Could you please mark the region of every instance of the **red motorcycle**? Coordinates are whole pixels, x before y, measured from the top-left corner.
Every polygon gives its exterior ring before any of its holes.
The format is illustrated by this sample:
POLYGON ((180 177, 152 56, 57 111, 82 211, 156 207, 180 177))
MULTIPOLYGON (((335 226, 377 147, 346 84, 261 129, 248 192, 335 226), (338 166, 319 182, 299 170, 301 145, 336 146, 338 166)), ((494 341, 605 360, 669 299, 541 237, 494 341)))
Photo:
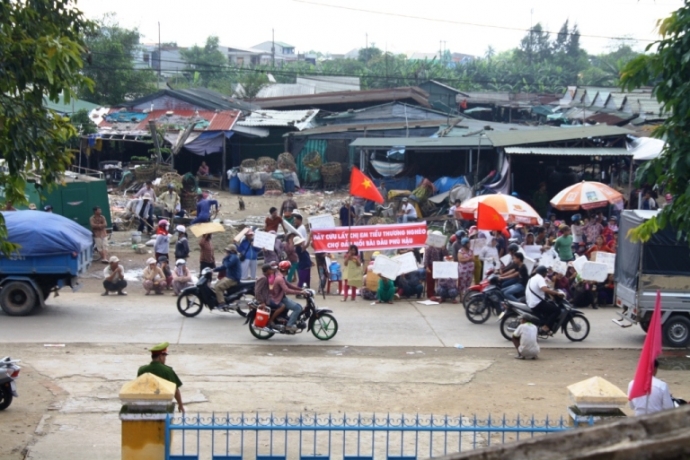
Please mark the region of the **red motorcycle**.
POLYGON ((486 287, 489 286, 489 277, 493 274, 493 270, 487 271, 487 277, 478 284, 470 286, 463 296, 462 301, 464 307, 466 308, 469 304, 472 297, 483 292, 486 287))

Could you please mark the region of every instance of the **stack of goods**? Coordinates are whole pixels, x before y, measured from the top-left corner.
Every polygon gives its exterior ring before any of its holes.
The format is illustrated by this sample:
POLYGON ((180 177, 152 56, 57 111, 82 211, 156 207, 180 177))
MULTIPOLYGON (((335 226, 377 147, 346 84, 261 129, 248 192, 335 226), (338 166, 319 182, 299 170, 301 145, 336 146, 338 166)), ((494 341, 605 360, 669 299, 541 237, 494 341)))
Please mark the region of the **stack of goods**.
POLYGON ((190 192, 185 189, 180 194, 180 204, 181 208, 188 212, 196 210, 196 204, 197 192, 190 192))
POLYGON ((154 180, 156 175, 156 169, 155 165, 148 165, 144 166, 139 166, 134 169, 135 180, 140 183, 143 183, 154 180))
POLYGON ((186 173, 182 178, 182 189, 187 192, 194 193, 194 194, 198 193, 198 184, 196 176, 192 173, 186 173))
POLYGON ((277 163, 275 159, 268 157, 260 157, 257 161, 257 166, 260 171, 268 172, 271 173, 277 169, 277 163))
POLYGON ((256 171, 257 169, 257 164, 256 160, 252 159, 246 159, 241 162, 241 166, 240 167, 242 172, 247 173, 252 173, 256 171))
POLYGON ((280 196, 283 192, 283 186, 281 181, 274 179, 269 179, 264 183, 265 191, 264 195, 275 196, 280 196))
POLYGON ((175 191, 179 193, 182 188, 182 182, 183 178, 179 174, 172 172, 167 173, 163 174, 158 185, 155 187, 157 196, 168 190, 168 185, 171 184, 174 186, 175 191))
POLYGON ((278 155, 277 165, 278 169, 285 170, 296 171, 296 165, 294 157, 289 152, 285 152, 278 155))
POLYGON ((342 167, 340 163, 334 162, 330 162, 323 165, 320 169, 324 184, 324 188, 334 188, 340 185, 342 178, 342 167))
POLYGON ((168 173, 174 173, 176 174, 177 172, 171 165, 167 164, 158 164, 156 168, 156 175, 161 176, 168 173))

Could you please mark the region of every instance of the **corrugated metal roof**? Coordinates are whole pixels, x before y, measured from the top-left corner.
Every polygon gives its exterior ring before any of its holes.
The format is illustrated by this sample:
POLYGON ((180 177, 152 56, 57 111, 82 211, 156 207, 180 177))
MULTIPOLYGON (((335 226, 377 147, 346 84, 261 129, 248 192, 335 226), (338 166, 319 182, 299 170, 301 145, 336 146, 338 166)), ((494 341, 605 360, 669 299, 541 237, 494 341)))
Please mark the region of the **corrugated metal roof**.
POLYGON ((144 135, 149 134, 149 120, 155 120, 161 124, 166 126, 172 130, 175 128, 181 128, 194 118, 198 118, 209 123, 202 131, 231 131, 241 112, 237 111, 211 111, 177 110, 173 111, 159 110, 155 110, 146 114, 146 117, 139 121, 133 122, 110 122, 105 119, 98 125, 99 131, 111 133, 127 133, 144 135), (167 113, 172 111, 172 115, 167 113))
POLYGON ((300 131, 311 127, 311 123, 315 116, 320 112, 317 108, 310 110, 299 110, 289 111, 267 110, 261 110, 253 112, 243 120, 239 121, 237 125, 248 127, 288 127, 293 126, 300 131))
POLYGON ((403 121, 399 121, 383 123, 378 123, 374 122, 370 123, 342 124, 322 126, 296 133, 289 133, 295 136, 308 136, 322 134, 327 134, 358 131, 373 131, 398 130, 407 128, 411 129, 422 128, 432 128, 445 126, 447 122, 446 118, 441 120, 428 120, 410 121, 406 123, 403 121))
POLYGON ((283 84, 278 83, 265 86, 257 93, 256 98, 272 98, 293 96, 308 95, 316 94, 315 88, 311 86, 292 84, 283 84))
POLYGON ((350 144, 350 147, 371 148, 388 148, 402 146, 413 149, 444 149, 465 147, 470 148, 476 148, 481 141, 481 147, 492 147, 489 139, 476 137, 426 138, 416 138, 359 138, 350 144))
POLYGON ((417 87, 399 87, 397 88, 356 91, 349 91, 296 96, 291 96, 268 98, 258 98, 251 100, 264 108, 278 109, 283 108, 308 108, 326 106, 340 106, 346 109, 359 107, 363 104, 370 104, 397 101, 412 100, 424 107, 430 107, 428 100, 429 94, 417 87))
POLYGON ((632 131, 615 126, 601 125, 596 126, 583 126, 564 128, 550 128, 531 130, 519 130, 503 132, 487 132, 486 135, 496 147, 512 146, 516 145, 533 144, 581 139, 595 137, 618 136, 634 133, 632 131))
POLYGON ((523 155, 544 155, 567 156, 632 156, 630 152, 625 148, 565 148, 543 147, 506 147, 504 151, 508 154, 523 155))

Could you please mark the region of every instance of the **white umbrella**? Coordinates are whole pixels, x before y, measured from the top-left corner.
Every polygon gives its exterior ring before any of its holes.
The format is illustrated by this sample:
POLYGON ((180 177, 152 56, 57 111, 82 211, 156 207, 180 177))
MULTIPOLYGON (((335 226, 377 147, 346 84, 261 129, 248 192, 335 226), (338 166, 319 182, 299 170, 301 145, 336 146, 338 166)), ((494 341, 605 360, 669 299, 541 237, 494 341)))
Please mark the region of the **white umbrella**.
POLYGON ((660 155, 666 145, 665 141, 659 139, 646 137, 641 137, 631 142, 628 147, 628 151, 633 154, 633 160, 638 161, 646 161, 655 159, 660 155))

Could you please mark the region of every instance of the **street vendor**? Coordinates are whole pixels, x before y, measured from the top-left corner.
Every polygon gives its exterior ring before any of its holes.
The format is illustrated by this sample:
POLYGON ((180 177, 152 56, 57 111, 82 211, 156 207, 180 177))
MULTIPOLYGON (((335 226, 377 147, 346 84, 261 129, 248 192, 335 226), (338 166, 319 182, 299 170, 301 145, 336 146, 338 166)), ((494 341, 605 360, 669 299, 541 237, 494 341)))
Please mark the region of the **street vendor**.
POLYGON ((159 202, 163 205, 163 213, 164 217, 172 218, 175 214, 180 201, 179 196, 175 191, 175 186, 171 183, 172 184, 168 184, 167 191, 162 194, 158 197, 159 202))

